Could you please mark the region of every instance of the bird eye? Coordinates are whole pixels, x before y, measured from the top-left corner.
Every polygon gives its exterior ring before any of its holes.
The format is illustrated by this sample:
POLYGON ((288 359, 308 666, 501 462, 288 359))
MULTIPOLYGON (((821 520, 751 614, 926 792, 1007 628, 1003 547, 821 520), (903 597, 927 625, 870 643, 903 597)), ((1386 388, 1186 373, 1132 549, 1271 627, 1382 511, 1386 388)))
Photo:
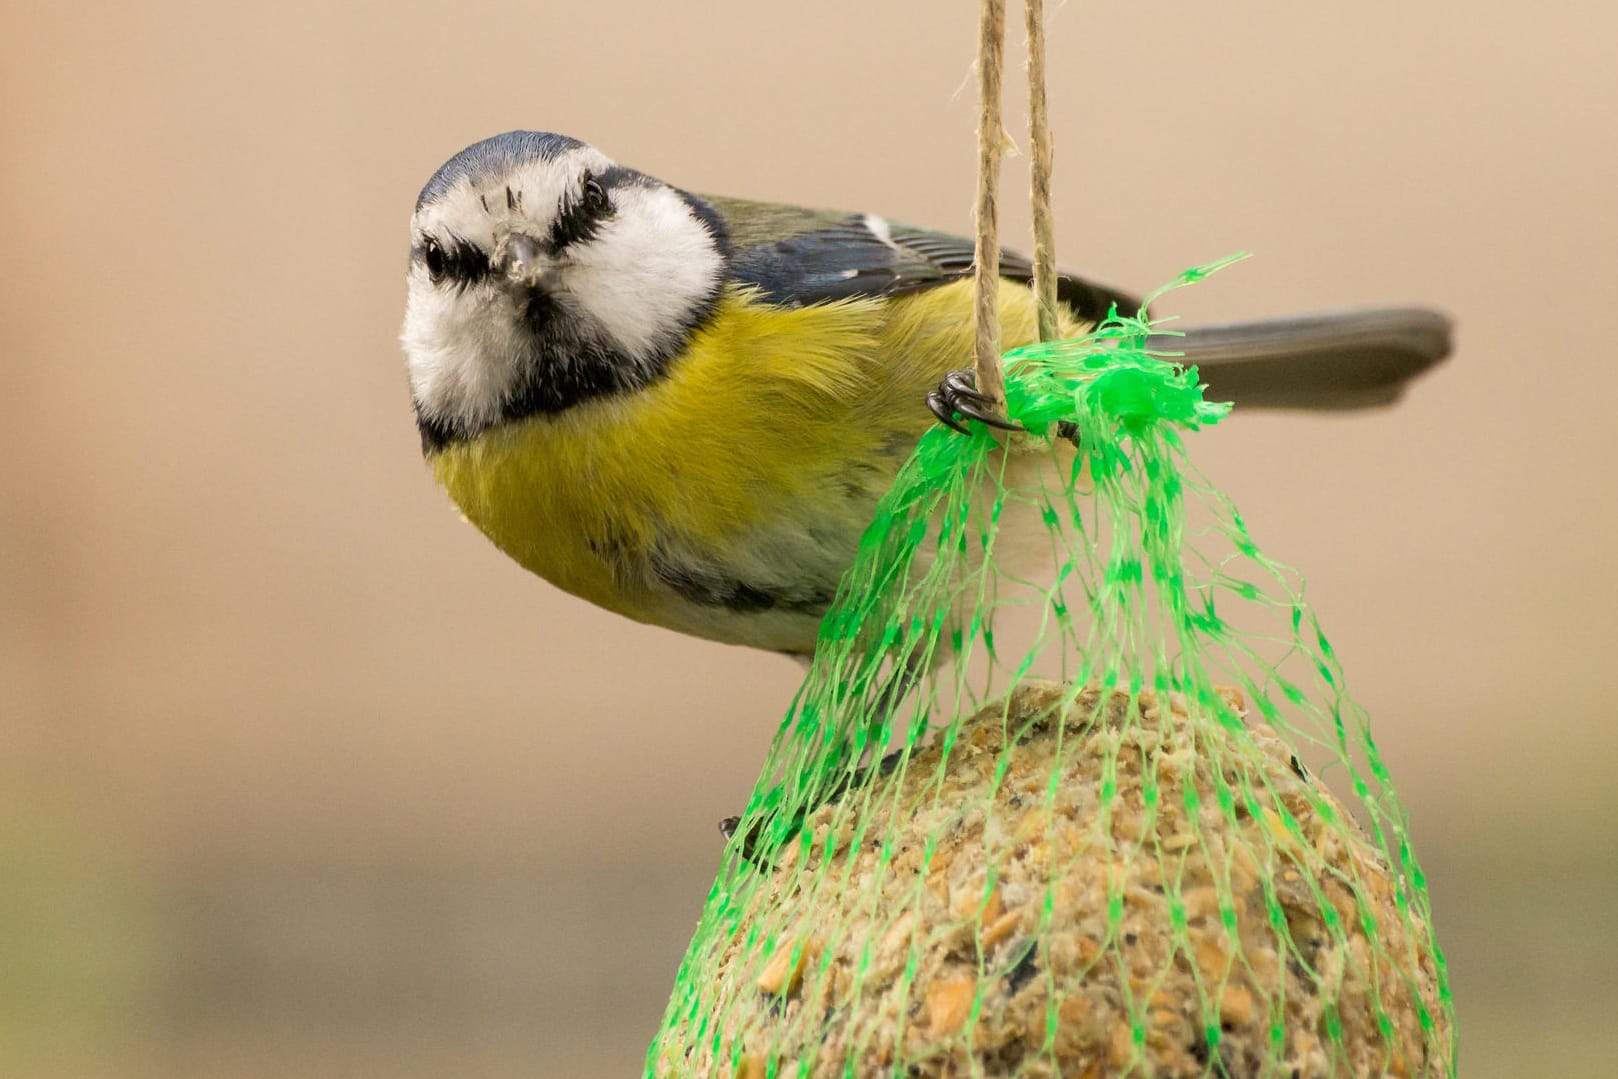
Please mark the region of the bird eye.
POLYGON ((445 254, 440 244, 434 239, 428 238, 424 246, 424 261, 431 279, 435 283, 442 281, 446 270, 446 263, 445 254))
POLYGON ((608 198, 602 185, 592 176, 586 174, 583 186, 583 192, 585 203, 590 210, 598 213, 608 208, 608 198))
POLYGON ((587 242, 595 235, 603 219, 612 216, 612 206, 604 186, 591 172, 584 172, 578 190, 564 192, 558 204, 557 215, 551 231, 551 243, 558 252, 576 243, 587 242))

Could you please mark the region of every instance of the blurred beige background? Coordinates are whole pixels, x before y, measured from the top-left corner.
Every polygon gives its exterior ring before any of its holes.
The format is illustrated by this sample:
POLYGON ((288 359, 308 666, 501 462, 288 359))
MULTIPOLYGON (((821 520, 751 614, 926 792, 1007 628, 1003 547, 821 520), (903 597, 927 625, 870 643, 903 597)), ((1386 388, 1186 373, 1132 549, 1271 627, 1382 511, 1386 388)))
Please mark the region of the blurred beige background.
MULTIPOLYGON (((0 5, 0 388, 7 439, 0 465, 0 1074, 8 1076, 621 1076, 636 1074, 721 849, 713 822, 739 809, 799 672, 787 662, 618 621, 523 574, 459 520, 421 467, 397 343, 409 214, 416 191, 441 160, 472 140, 518 126, 563 131, 688 188, 879 211, 936 227, 969 225, 974 4, 912 1, 316 4, 35 4, 0 5)), ((1182 4, 1071 0, 1051 23, 1062 261, 1136 289, 1243 247, 1260 256, 1175 299, 1190 318, 1235 317, 1377 301, 1430 301, 1458 318, 1459 354, 1391 412, 1347 418, 1244 416, 1196 440, 1199 463, 1237 499, 1267 551, 1300 567, 1409 804, 1458 998, 1466 1076, 1610 1075, 1618 993, 1618 769, 1611 320, 1618 255, 1618 7, 1574 0, 1307 5, 1243 0, 1182 4)))

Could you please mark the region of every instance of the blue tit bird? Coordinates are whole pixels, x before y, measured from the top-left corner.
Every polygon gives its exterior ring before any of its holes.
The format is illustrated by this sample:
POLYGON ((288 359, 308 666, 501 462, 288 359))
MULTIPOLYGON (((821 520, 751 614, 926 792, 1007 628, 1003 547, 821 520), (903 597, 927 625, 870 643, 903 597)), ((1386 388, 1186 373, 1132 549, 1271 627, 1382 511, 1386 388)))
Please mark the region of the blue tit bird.
MULTIPOLYGON (((631 618, 720 641, 805 656, 879 498, 935 415, 972 414, 976 402, 952 373, 972 366, 972 241, 875 216, 695 194, 615 162, 585 142, 557 134, 512 131, 477 143, 452 156, 425 184, 414 208, 403 343, 423 453, 437 479, 469 521, 518 563, 568 592, 631 618)), ((1211 397, 1247 407, 1342 409, 1392 401, 1409 380, 1448 354, 1450 326, 1442 315, 1421 309, 1380 309, 1204 327, 1159 343, 1200 368, 1211 397)), ((1037 338, 1030 262, 1008 250, 1000 261, 1003 345, 1014 348, 1037 338)), ((1061 335, 1080 335, 1117 306, 1131 313, 1138 302, 1110 288, 1064 274, 1059 285, 1061 335)))

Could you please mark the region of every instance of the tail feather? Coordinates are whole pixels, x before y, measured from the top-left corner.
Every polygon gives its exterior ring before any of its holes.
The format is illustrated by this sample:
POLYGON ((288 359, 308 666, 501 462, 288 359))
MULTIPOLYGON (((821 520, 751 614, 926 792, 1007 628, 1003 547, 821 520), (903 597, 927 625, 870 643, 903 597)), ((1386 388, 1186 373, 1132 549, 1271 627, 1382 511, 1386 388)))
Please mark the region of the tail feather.
POLYGON ((1409 382, 1444 359, 1451 350, 1451 321, 1439 312, 1418 308, 1380 308, 1314 314, 1194 327, 1181 335, 1155 334, 1147 341, 1153 350, 1199 368, 1211 400, 1233 400, 1239 408, 1334 410, 1386 405, 1398 399, 1409 382))

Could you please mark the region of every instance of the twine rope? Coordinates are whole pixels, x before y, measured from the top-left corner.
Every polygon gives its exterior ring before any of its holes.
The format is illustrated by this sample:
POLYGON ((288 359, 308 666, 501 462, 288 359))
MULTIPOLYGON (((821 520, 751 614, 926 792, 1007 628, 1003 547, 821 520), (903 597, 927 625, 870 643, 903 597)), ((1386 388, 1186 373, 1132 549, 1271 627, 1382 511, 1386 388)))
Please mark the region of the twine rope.
POLYGON ((1043 0, 1025 0, 1028 59, 1030 150, 1030 187, 1034 240, 1033 263, 1040 341, 1054 341, 1058 335, 1057 284, 1055 263, 1051 181, 1054 159, 1054 151, 1048 117, 1045 65, 1045 46, 1043 0))
POLYGON ((1001 108, 1005 22, 1005 0, 983 0, 980 23, 979 66, 978 185, 976 205, 975 276, 975 385, 978 392, 989 399, 987 407, 993 414, 1004 415, 1004 385, 1000 361, 998 205, 999 174, 1005 137, 1001 117, 1001 108))
MULTIPOLYGON (((1005 0, 982 0, 978 65, 979 110, 975 256, 974 369, 977 391, 990 399, 989 411, 1004 416, 1004 382, 1000 359, 998 201, 1001 160, 1006 140, 1001 116, 1004 58, 1005 0)), ((1043 0, 1025 0, 1028 59, 1030 151, 1030 191, 1034 237, 1033 265, 1039 339, 1052 340, 1058 336, 1058 321, 1051 182, 1054 152, 1048 118, 1043 0)))

